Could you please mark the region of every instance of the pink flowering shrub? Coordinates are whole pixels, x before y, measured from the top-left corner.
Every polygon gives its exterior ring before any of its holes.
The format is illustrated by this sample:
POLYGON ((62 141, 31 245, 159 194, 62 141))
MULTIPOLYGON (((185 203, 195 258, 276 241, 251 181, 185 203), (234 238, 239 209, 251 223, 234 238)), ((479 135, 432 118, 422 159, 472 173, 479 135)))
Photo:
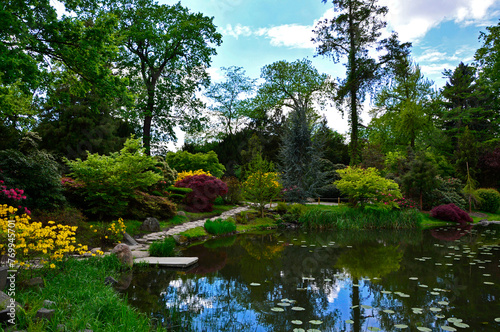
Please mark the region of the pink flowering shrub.
MULTIPOLYGON (((20 204, 21 200, 25 200, 27 198, 24 194, 24 190, 23 189, 13 188, 9 188, 5 185, 3 180, 0 180, 0 204, 5 202, 6 201, 10 204, 15 205, 20 204)), ((31 211, 27 208, 20 205, 17 206, 18 211, 24 210, 23 214, 24 213, 30 215, 31 211)))
POLYGON ((430 215, 435 218, 445 221, 449 221, 458 223, 462 225, 473 222, 472 218, 463 210, 458 207, 455 204, 451 203, 450 204, 442 205, 436 207, 431 210, 430 215))
POLYGON ((186 196, 185 201, 188 210, 192 212, 209 212, 213 210, 213 202, 218 196, 222 196, 226 194, 228 190, 227 185, 222 181, 216 177, 204 175, 192 175, 194 176, 189 176, 175 183, 175 187, 191 188, 193 191, 186 196))

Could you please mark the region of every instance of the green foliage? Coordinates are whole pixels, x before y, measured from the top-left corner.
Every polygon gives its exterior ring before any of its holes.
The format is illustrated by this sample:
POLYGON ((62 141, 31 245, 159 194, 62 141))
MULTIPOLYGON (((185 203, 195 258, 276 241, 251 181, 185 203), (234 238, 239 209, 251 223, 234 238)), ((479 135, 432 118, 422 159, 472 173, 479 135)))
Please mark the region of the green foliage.
POLYGON ((166 237, 162 240, 154 241, 154 242, 150 244, 148 251, 151 257, 169 257, 174 256, 175 251, 176 243, 173 237, 166 237))
POLYGON ((227 194, 224 197, 224 199, 227 203, 232 204, 238 204, 242 199, 242 192, 241 183, 236 177, 232 176, 230 177, 224 177, 223 176, 222 181, 226 183, 228 190, 227 194))
POLYGON ((207 232, 206 232, 204 227, 199 226, 180 233, 179 235, 182 236, 186 237, 188 239, 194 239, 203 237, 207 236, 207 232))
POLYGON ((422 151, 423 152, 418 153, 414 160, 411 161, 409 165, 409 170, 402 178, 403 187, 407 197, 416 197, 420 203, 420 208, 423 209, 423 201, 424 193, 436 188, 437 186, 436 176, 439 174, 436 166, 427 153, 422 151))
POLYGON ((297 203, 295 203, 288 206, 287 205, 287 210, 285 214, 282 215, 284 221, 289 222, 297 222, 304 213, 308 210, 306 205, 297 203))
POLYGON ((499 210, 500 206, 500 193, 496 189, 490 188, 481 188, 476 190, 476 194, 479 198, 479 210, 491 213, 495 213, 499 210))
POLYGON ((225 169, 224 165, 220 164, 216 153, 212 151, 205 153, 200 153, 192 154, 186 151, 179 151, 177 152, 168 152, 166 156, 166 160, 169 166, 176 170, 177 172, 188 171, 192 171, 203 170, 207 172, 218 178, 222 177, 224 173, 225 169))
POLYGON ((312 209, 307 211, 298 221, 307 228, 316 229, 378 229, 382 228, 391 229, 406 229, 417 228, 421 220, 421 215, 416 209, 394 210, 377 209, 371 208, 362 210, 349 208, 339 208, 334 210, 312 209))
POLYGON ((402 197, 401 193, 397 184, 392 180, 386 179, 380 176, 378 170, 374 168, 365 169, 357 167, 350 167, 337 171, 341 178, 334 183, 342 193, 349 197, 354 206, 363 207, 372 206, 389 210, 398 206, 394 201, 402 197))
POLYGON ((278 202, 276 208, 276 212, 280 213, 278 214, 283 214, 287 212, 288 210, 288 205, 284 202, 278 202))
POLYGON ((432 190, 427 194, 425 196, 424 209, 429 210, 434 207, 439 205, 443 205, 452 203, 461 208, 461 209, 465 209, 467 204, 462 193, 463 185, 462 181, 456 178, 447 177, 445 178, 438 176, 436 178, 436 188, 432 190))
POLYGON ((85 185, 80 188, 84 197, 90 206, 89 212, 103 216, 118 216, 125 213, 129 199, 133 197, 134 191, 142 187, 147 187, 152 185, 161 180, 162 176, 155 173, 149 170, 155 166, 156 162, 152 157, 145 155, 144 151, 141 147, 140 140, 131 138, 126 141, 123 148, 120 152, 114 153, 108 156, 102 156, 98 154, 89 154, 86 161, 79 159, 72 161, 65 159, 66 163, 72 171, 71 175, 78 181, 80 181, 85 185))
POLYGON ((5 185, 11 188, 18 188, 23 189, 26 197, 25 205, 31 209, 54 209, 62 206, 65 202, 59 167, 53 156, 45 151, 38 150, 37 146, 38 136, 33 133, 28 133, 22 140, 20 146, 20 150, 6 150, 0 151, 0 180, 3 180, 5 185))
POLYGON ((231 233, 235 231, 236 231, 236 225, 234 221, 235 220, 230 220, 228 219, 224 220, 219 218, 214 220, 207 219, 204 225, 204 227, 209 234, 219 235, 231 233))
POLYGON ((170 201, 170 197, 168 198, 160 196, 151 195, 140 191, 135 191, 133 196, 130 199, 128 203, 127 214, 130 218, 143 220, 148 217, 153 217, 163 221, 171 218, 176 214, 177 205, 170 201))

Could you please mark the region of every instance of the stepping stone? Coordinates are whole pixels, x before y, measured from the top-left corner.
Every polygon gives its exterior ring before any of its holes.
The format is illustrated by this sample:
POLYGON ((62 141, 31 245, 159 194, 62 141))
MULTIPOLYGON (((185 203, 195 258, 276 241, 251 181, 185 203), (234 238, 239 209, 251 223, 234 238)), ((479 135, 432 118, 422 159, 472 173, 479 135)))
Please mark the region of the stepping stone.
POLYGON ((157 265, 165 267, 171 267, 184 268, 192 265, 198 262, 198 257, 143 257, 134 259, 134 263, 145 262, 151 265, 157 265))

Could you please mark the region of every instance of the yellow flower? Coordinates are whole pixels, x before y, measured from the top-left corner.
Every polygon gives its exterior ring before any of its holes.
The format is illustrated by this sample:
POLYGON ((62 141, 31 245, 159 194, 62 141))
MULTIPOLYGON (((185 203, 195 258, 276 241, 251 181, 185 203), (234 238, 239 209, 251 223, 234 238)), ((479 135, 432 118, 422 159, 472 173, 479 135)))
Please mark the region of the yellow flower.
POLYGON ((52 269, 54 269, 56 267, 55 264, 52 263, 52 265, 51 263, 49 267, 52 269))

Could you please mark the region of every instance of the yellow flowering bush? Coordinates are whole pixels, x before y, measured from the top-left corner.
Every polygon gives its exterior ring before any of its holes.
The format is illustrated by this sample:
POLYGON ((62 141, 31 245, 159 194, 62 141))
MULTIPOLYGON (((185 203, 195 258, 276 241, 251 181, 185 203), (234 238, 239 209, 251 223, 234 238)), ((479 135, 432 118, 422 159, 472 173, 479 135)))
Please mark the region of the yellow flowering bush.
POLYGON ((109 244, 111 245, 116 243, 120 243, 123 238, 123 236, 126 231, 126 226, 124 223, 122 218, 117 219, 119 220, 113 222, 110 224, 101 224, 97 226, 91 225, 90 227, 96 235, 99 235, 100 242, 104 244, 109 244))
MULTIPOLYGON (((45 265, 55 260, 61 260, 65 255, 77 253, 81 255, 88 252, 88 246, 76 243, 75 233, 78 227, 58 224, 52 221, 47 222, 50 225, 44 226, 39 222, 30 222, 30 218, 27 214, 16 215, 17 209, 5 204, 0 206, 0 254, 6 254, 8 247, 7 243, 13 237, 9 237, 9 223, 11 227, 10 234, 15 234, 14 242, 15 244, 15 258, 17 263, 21 266, 29 266, 26 262, 36 259, 40 259, 40 264, 45 265), (16 224, 13 231, 12 224, 16 224)), ((53 263, 48 266, 52 267, 53 263)))
POLYGON ((209 171, 205 171, 201 169, 199 169, 195 171, 183 171, 178 173, 177 178, 174 182, 178 182, 189 176, 199 175, 203 175, 212 176, 210 172, 209 171))

